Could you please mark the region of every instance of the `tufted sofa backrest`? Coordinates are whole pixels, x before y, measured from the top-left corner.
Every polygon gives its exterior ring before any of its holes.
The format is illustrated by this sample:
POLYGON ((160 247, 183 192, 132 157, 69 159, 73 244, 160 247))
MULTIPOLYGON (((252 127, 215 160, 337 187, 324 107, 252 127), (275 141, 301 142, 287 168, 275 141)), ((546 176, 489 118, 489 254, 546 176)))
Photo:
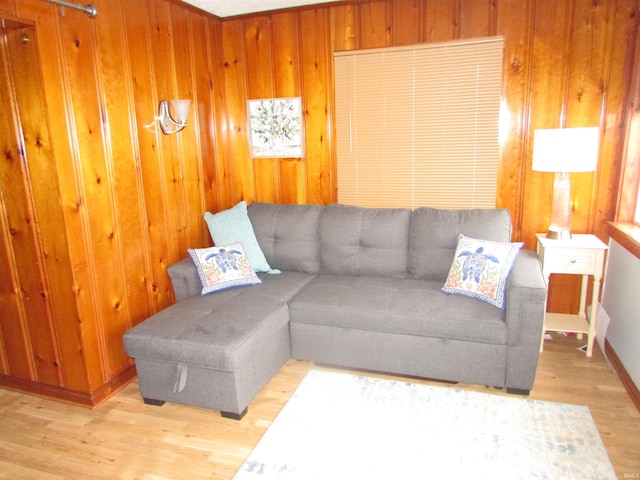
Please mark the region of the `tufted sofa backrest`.
POLYGON ((445 282, 457 244, 458 234, 486 240, 507 242, 511 240, 511 221, 508 209, 447 210, 422 207, 413 211, 399 208, 367 208, 335 204, 324 206, 309 204, 304 205, 259 203, 255 202, 248 205, 248 214, 259 244, 272 268, 310 273, 399 277, 408 277, 445 282))
POLYGON ((511 238, 511 221, 509 211, 505 209, 488 209, 450 210, 422 207, 413 211, 409 237, 408 265, 409 264, 410 277, 445 282, 452 263, 460 233, 468 237, 499 242, 509 242, 511 238))
POLYGON ((254 202, 248 205, 247 211, 259 244, 269 264, 273 268, 314 274, 320 272, 320 265, 318 235, 319 220, 324 207, 313 204, 300 205, 294 204, 275 204, 254 202))

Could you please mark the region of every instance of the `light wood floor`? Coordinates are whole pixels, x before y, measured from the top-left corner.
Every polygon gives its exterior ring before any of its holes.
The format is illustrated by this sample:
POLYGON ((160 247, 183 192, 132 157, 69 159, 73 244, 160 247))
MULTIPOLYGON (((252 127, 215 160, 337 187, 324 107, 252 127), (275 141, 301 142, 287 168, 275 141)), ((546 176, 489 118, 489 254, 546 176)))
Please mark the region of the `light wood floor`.
MULTIPOLYGON (((161 407, 145 406, 139 397, 137 382, 134 381, 96 410, 88 409, 0 389, 0 478, 37 480, 44 479, 173 479, 231 479, 309 369, 314 368, 312 364, 291 360, 251 404, 247 415, 240 422, 221 418, 218 412, 168 403, 161 407)), ((571 337, 555 336, 553 340, 547 341, 540 359, 537 378, 530 398, 588 405, 619 479, 640 477, 640 415, 615 374, 608 365, 599 349, 594 349, 594 356, 590 359, 575 349, 583 342, 571 337)), ((505 391, 459 383, 455 387, 505 396, 505 391)))

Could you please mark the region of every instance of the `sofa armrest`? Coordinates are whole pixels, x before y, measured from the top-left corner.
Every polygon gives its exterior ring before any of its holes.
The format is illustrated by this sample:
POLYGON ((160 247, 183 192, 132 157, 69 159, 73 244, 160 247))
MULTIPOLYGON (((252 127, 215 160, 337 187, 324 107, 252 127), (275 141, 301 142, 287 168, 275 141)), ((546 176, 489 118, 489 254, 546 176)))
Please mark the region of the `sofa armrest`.
POLYGON ((184 300, 190 297, 200 295, 202 290, 202 285, 196 268, 191 258, 187 257, 169 266, 167 272, 171 280, 175 298, 177 302, 184 300))
POLYGON ((518 255, 508 280, 506 294, 506 313, 505 318, 507 330, 507 361, 506 386, 512 390, 529 392, 533 385, 543 330, 544 317, 546 308, 547 287, 536 252, 529 250, 522 250, 518 255))

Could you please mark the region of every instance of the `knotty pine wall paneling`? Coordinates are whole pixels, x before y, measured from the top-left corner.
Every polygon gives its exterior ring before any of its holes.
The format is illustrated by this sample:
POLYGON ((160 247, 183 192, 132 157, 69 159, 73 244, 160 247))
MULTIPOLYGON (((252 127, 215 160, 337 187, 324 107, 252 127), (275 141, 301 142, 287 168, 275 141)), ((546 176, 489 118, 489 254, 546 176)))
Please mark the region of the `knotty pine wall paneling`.
POLYGON ((300 29, 302 33, 300 44, 301 74, 305 131, 306 184, 308 203, 326 204, 337 197, 335 171, 334 165, 335 149, 332 118, 333 114, 332 87, 333 83, 333 58, 330 46, 329 9, 308 9, 300 12, 300 29))
MULTIPOLYGON (((272 14, 271 21, 271 47, 273 51, 274 92, 276 97, 297 97, 302 95, 302 86, 299 81, 302 67, 299 47, 301 36, 300 26, 295 13, 272 14)), ((275 196, 283 203, 306 203, 307 196, 306 165, 305 158, 285 158, 277 160, 277 185, 275 196)))
POLYGON ((424 2, 413 0, 398 0, 388 5, 390 9, 389 16, 389 27, 391 43, 394 46, 412 45, 424 42, 423 32, 424 10, 425 6, 424 2))
POLYGON ((226 97, 221 73, 221 20, 175 0, 95 0, 99 15, 91 20, 84 13, 35 0, 14 0, 0 7, 4 17, 34 26, 33 55, 8 59, 9 67, 18 73, 34 66, 41 72, 41 104, 28 95, 35 88, 2 79, 2 97, 15 96, 20 117, 14 122, 3 121, 0 136, 6 151, 19 158, 18 132, 25 131, 25 162, 3 162, 2 198, 13 202, 2 206, 0 260, 10 273, 0 284, 0 384, 92 405, 98 404, 134 374, 133 363, 123 351, 122 336, 127 329, 175 301, 165 268, 186 255, 186 248, 207 246, 211 242, 201 214, 229 205, 227 166, 219 162, 226 143, 214 117, 225 113, 226 97), (155 123, 159 99, 188 98, 192 100, 188 127, 178 135, 164 136, 155 123))
MULTIPOLYGON (((111 200, 104 213, 111 216, 110 228, 103 231, 102 236, 106 236, 114 251, 105 253, 112 256, 113 270, 107 274, 114 276, 112 284, 108 286, 111 295, 104 295, 101 312, 109 312, 110 318, 99 317, 98 324, 104 324, 102 336, 105 344, 103 348, 108 357, 107 363, 101 358, 101 362, 109 367, 100 382, 105 382, 128 368, 130 364, 118 340, 127 328, 152 313, 151 299, 136 259, 136 250, 132 247, 136 239, 145 239, 142 211, 142 197, 138 195, 139 178, 134 161, 120 161, 130 158, 137 147, 135 136, 123 134, 122 128, 130 128, 132 93, 130 85, 122 85, 122 77, 131 77, 130 64, 127 52, 124 31, 124 10, 116 3, 113 8, 100 12, 103 16, 100 22, 82 22, 96 30, 92 34, 98 47, 95 67, 97 72, 96 79, 100 88, 98 102, 101 118, 104 158, 105 180, 96 178, 95 185, 104 185, 111 200)), ((102 287, 98 286, 98 296, 102 296, 102 287)))
MULTIPOLYGON (((389 47, 393 45, 391 38, 392 31, 388 21, 389 12, 391 7, 391 2, 385 1, 377 2, 366 2, 357 5, 356 15, 360 18, 359 45, 360 49, 389 47)), ((410 25, 413 19, 408 19, 410 25)), ((400 21, 400 19, 395 20, 400 21)))
MULTIPOLYGON (((241 19, 235 22, 223 22, 222 27, 223 65, 226 97, 225 126, 228 138, 227 144, 226 173, 230 182, 229 203, 233 205, 242 200, 253 201, 256 197, 253 164, 249 156, 246 103, 248 98, 248 67, 245 57, 245 38, 244 23, 241 19)), ((267 75, 266 71, 260 74, 267 75)))
MULTIPOLYGON (((619 175, 620 189, 616 195, 616 200, 618 207, 614 221, 618 222, 633 223, 636 212, 640 176, 640 63, 633 63, 633 59, 640 58, 640 16, 635 18, 634 35, 629 40, 629 54, 625 60, 629 73, 629 91, 624 101, 625 120, 624 139, 621 143, 620 148, 623 153, 621 160, 619 175)), ((639 256, 637 245, 635 248, 630 240, 624 241, 624 237, 616 235, 615 239, 628 250, 639 256)), ((614 227, 610 226, 610 230, 614 227)))
MULTIPOLYGON (((500 143, 499 183, 498 188, 497 204, 510 208, 515 235, 522 231, 524 195, 514 195, 514 192, 523 192, 525 175, 527 171, 524 161, 529 143, 529 136, 521 133, 527 131, 531 104, 527 101, 531 88, 531 43, 533 39, 533 13, 534 0, 502 0, 498 9, 496 21, 504 40, 504 65, 503 70, 504 86, 501 110, 500 143)), ((533 248, 530 242, 528 248, 533 248)))
MULTIPOLYGON (((531 145, 535 128, 599 125, 603 134, 598 172, 573 175, 574 232, 594 232, 606 241, 605 221, 613 218, 621 114, 627 80, 624 70, 628 39, 638 7, 638 0, 357 0, 220 19, 175 0, 95 0, 99 13, 97 19, 38 0, 9 0, 0 4, 1 15, 34 27, 50 143, 39 141, 52 160, 31 176, 4 160, 2 195, 20 205, 19 213, 0 217, 0 264, 11 272, 0 281, 1 383, 53 394, 95 405, 132 375, 132 364, 122 350, 121 335, 126 329, 174 302, 165 268, 186 254, 185 249, 210 244, 201 211, 219 211, 241 200, 328 204, 337 198, 333 88, 333 52, 500 35, 504 36, 504 86, 497 205, 511 210, 515 239, 534 249, 535 233, 545 230, 550 214, 552 175, 531 171, 531 145), (305 124, 305 156, 300 159, 249 159, 247 101, 251 98, 302 96, 305 124), (192 100, 188 127, 180 134, 164 137, 154 123, 159 100, 186 96, 192 100), (23 292, 34 290, 47 292, 37 308, 29 304, 23 292), (43 260, 35 277, 23 271, 38 254, 43 260), (26 225, 31 210, 37 226, 26 225), (25 231, 31 240, 18 242, 25 231)), ((552 286, 552 309, 569 312, 577 306, 577 289, 571 279, 557 278, 552 286)), ((19 100, 24 132, 42 132, 34 103, 19 100)), ((0 136, 4 149, 16 157, 20 151, 14 124, 2 118, 0 136)), ((4 78, 4 97, 17 89, 4 78)))
MULTIPOLYGON (((299 85, 304 104, 307 150, 304 160, 306 191, 285 195, 309 202, 329 203, 335 201, 339 180, 335 178, 335 150, 333 118, 333 51, 397 46, 427 42, 440 42, 497 35, 504 36, 504 88, 501 121, 501 151, 497 189, 498 206, 511 210, 514 227, 514 239, 525 241, 527 248, 535 248, 535 233, 545 231, 549 223, 553 175, 531 171, 532 140, 534 129, 598 125, 601 129, 601 158, 596 172, 572 175, 573 230, 578 233, 593 232, 606 241, 606 221, 612 218, 618 166, 616 158, 625 82, 624 62, 627 41, 638 7, 637 0, 574 1, 536 0, 372 0, 308 7, 282 13, 264 13, 223 20, 226 39, 236 52, 253 51, 244 58, 245 66, 233 65, 233 74, 226 75, 227 84, 267 86, 279 82, 280 72, 269 63, 284 49, 290 57, 301 60, 301 70, 288 72, 299 77, 290 81, 299 85), (258 27, 272 22, 276 15, 286 15, 299 26, 278 32, 277 49, 275 41, 260 43, 260 59, 254 42, 258 27)), ((292 177, 280 177, 264 173, 262 167, 235 189, 253 193, 257 199, 283 198, 283 188, 296 185, 292 177), (274 176, 274 186, 264 185, 274 176)), ((579 290, 574 278, 554 278, 551 302, 556 311, 572 311, 577 307, 579 290)), ((232 117, 244 115, 240 87, 231 87, 232 97, 227 98, 229 104, 236 103, 239 110, 227 110, 232 117)), ((229 154, 235 158, 244 154, 244 141, 230 147, 229 154)), ((233 178, 246 178, 247 167, 233 178)))
MULTIPOLYGON (((71 278, 64 234, 55 230, 56 223, 62 220, 58 183, 51 176, 53 165, 41 77, 38 67, 37 39, 33 27, 13 27, 2 28, 0 97, 3 105, 2 138, 4 158, 0 165, 0 188, 3 192, 0 225, 2 277, 0 289, 1 304, 7 313, 0 320, 0 337, 10 347, 2 350, 2 375, 12 374, 19 380, 35 380, 48 385, 56 385, 66 380, 62 364, 64 359, 70 362, 70 382, 77 382, 73 361, 77 361, 74 351, 79 342, 77 336, 72 336, 64 346, 71 346, 71 350, 61 347, 55 340, 54 318, 57 313, 69 315, 69 319, 75 318, 71 294, 60 287, 62 282, 71 278), (14 128, 21 120, 24 126, 18 133, 14 128)), ((60 329, 67 332, 68 322, 61 322, 60 329)))
MULTIPOLYGON (((253 66, 254 71, 247 75, 247 99, 266 99, 276 97, 275 90, 275 84, 277 77, 274 72, 275 64, 272 55, 276 52, 271 48, 272 38, 271 19, 266 17, 252 17, 247 20, 244 25, 247 64, 253 66)), ((265 202, 279 203, 280 197, 277 193, 279 185, 279 164, 275 158, 256 158, 252 160, 254 173, 255 196, 265 202)))

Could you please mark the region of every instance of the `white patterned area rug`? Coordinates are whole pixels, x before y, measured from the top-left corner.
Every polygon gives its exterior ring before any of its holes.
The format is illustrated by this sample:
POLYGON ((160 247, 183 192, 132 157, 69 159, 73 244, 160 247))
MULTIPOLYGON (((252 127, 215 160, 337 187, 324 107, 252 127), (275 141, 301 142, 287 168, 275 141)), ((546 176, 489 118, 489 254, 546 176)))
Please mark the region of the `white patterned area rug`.
POLYGON ((510 397, 365 377, 342 373, 312 370, 307 375, 236 475, 234 480, 259 479, 341 480, 380 479, 538 479, 561 480, 616 479, 615 474, 591 416, 588 407, 510 397))

